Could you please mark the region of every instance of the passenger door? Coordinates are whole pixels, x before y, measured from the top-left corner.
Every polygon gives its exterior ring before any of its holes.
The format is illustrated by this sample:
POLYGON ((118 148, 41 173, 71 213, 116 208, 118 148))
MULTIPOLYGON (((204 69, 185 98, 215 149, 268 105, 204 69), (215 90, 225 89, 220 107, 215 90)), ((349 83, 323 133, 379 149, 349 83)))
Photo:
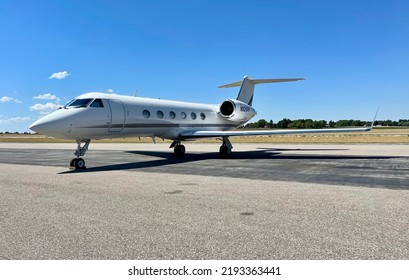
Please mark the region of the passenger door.
POLYGON ((109 130, 109 132, 118 132, 122 131, 124 126, 125 120, 125 112, 124 107, 121 101, 119 100, 113 99, 109 99, 109 103, 111 114, 111 120, 109 130))

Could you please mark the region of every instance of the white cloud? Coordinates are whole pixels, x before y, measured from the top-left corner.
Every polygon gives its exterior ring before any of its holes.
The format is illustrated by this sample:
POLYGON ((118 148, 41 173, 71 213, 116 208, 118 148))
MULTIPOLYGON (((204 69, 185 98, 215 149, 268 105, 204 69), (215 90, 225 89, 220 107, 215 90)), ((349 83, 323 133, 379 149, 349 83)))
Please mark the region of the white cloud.
POLYGON ((36 99, 51 100, 55 100, 56 102, 60 102, 60 98, 57 97, 57 96, 50 93, 45 93, 47 94, 41 94, 32 98, 36 99))
POLYGON ((26 122, 32 120, 28 117, 20 117, 6 118, 2 118, 4 117, 0 118, 0 124, 8 124, 15 123, 26 122))
POLYGON ((114 90, 112 89, 107 89, 106 91, 109 93, 114 93, 114 90))
POLYGON ((23 102, 14 98, 6 96, 5 96, 1 98, 0 97, 0 101, 4 103, 7 102, 15 101, 13 102, 17 103, 23 103, 23 102))
POLYGON ((44 111, 41 113, 44 113, 48 111, 52 111, 57 109, 62 106, 60 105, 49 102, 45 103, 47 104, 42 104, 38 103, 32 106, 30 106, 30 110, 33 111, 44 111))
POLYGON ((61 71, 63 72, 57 72, 52 74, 49 78, 50 79, 64 79, 68 77, 71 74, 66 71, 61 71))
POLYGON ((3 102, 9 102, 13 100, 13 98, 5 96, 1 98, 0 101, 3 102))

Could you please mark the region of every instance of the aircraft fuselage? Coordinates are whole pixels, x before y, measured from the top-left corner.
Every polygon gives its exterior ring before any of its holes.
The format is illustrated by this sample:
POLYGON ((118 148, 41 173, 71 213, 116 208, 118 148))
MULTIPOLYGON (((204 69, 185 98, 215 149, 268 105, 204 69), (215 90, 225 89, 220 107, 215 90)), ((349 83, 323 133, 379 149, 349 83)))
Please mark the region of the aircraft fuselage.
POLYGON ((124 137, 157 137, 175 140, 179 140, 181 133, 199 131, 224 131, 232 129, 246 122, 257 114, 251 106, 244 104, 237 110, 238 119, 228 118, 220 113, 220 105, 174 101, 99 93, 86 93, 74 99, 85 101, 79 106, 66 106, 40 119, 32 124, 31 128, 37 132, 60 138, 77 140, 90 139, 98 139, 124 137), (47 129, 42 131, 42 127, 47 129))

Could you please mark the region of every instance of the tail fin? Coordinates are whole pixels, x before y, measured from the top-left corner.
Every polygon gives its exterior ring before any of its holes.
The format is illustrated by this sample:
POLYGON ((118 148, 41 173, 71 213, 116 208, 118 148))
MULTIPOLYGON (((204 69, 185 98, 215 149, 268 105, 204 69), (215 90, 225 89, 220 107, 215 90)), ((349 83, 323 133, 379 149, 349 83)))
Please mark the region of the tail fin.
POLYGON ((274 79, 253 79, 247 76, 245 76, 243 80, 238 82, 233 83, 220 86, 218 87, 221 88, 225 88, 241 86, 239 93, 238 92, 237 100, 241 101, 248 104, 248 105, 252 106, 253 96, 254 92, 254 88, 256 84, 267 83, 289 82, 293 81, 304 80, 304 78, 274 79))

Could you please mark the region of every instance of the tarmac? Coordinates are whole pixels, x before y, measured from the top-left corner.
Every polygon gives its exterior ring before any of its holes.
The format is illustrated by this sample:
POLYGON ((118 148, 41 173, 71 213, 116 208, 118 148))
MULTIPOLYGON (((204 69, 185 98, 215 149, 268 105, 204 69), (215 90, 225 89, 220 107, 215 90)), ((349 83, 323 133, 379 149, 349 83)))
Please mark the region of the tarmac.
POLYGON ((218 153, 219 145, 185 143, 187 154, 182 158, 176 158, 166 144, 92 144, 84 158, 88 169, 81 171, 70 171, 68 167, 76 144, 36 144, 0 143, 0 260, 45 259, 287 259, 409 259, 409 145, 345 145, 235 144, 232 140, 234 146, 232 159, 220 159, 218 153))

